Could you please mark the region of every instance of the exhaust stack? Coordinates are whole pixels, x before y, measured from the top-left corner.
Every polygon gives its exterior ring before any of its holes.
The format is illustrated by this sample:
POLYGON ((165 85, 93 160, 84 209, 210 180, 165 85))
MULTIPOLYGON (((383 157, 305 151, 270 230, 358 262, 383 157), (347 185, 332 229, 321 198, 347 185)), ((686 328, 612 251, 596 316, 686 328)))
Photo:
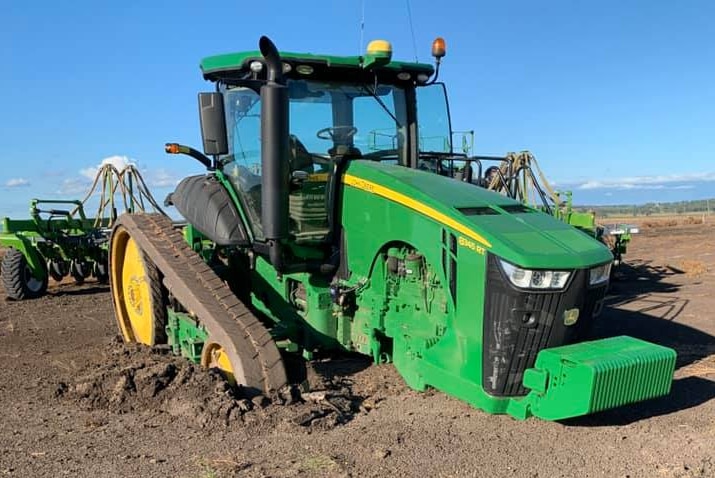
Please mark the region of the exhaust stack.
POLYGON ((261 211, 264 236, 269 249, 269 256, 272 264, 280 272, 282 268, 282 254, 280 241, 288 238, 289 230, 288 206, 289 168, 289 124, 288 111, 289 99, 288 90, 284 80, 280 55, 274 43, 267 36, 261 36, 258 46, 267 66, 267 82, 261 88, 261 156, 262 178, 261 211))

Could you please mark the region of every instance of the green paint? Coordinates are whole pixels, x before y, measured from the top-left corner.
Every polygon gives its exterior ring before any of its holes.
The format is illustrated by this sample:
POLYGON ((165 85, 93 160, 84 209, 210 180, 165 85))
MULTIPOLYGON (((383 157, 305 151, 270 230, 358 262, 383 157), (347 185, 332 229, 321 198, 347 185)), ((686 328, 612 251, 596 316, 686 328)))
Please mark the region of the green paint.
POLYGON ((200 363, 202 348, 208 336, 204 328, 197 323, 189 314, 174 311, 172 308, 167 308, 167 320, 166 331, 169 344, 175 354, 185 357, 195 363, 200 363))
POLYGON ((557 420, 584 415, 668 394, 670 390, 677 355, 674 350, 626 336, 612 338, 542 350, 538 356, 534 368, 526 371, 523 384, 532 391, 522 400, 511 400, 507 412, 522 420, 532 415, 546 420, 557 420))
MULTIPOLYGON (((249 71, 249 66, 252 61, 262 61, 263 59, 259 51, 244 51, 207 57, 202 60, 200 66, 205 78, 213 80, 219 78, 222 72, 233 71, 249 71)), ((366 58, 359 56, 338 56, 285 52, 281 51, 281 59, 285 62, 291 64, 294 70, 298 65, 309 65, 326 67, 330 70, 353 70, 358 71, 362 69, 366 58)), ((391 61, 384 65, 376 66, 375 70, 383 69, 396 72, 404 71, 416 74, 422 73, 431 76, 434 70, 432 65, 428 64, 397 61, 391 61)))
POLYGON ((348 343, 338 341, 338 323, 341 319, 335 315, 328 282, 324 278, 306 273, 278 275, 269 263, 263 257, 257 257, 254 270, 250 272, 251 288, 251 304, 276 323, 272 331, 274 337, 278 339, 287 339, 294 343, 300 344, 302 349, 309 351, 348 348, 348 343))
MULTIPOLYGON (((359 160, 351 162, 348 173, 381 185, 420 202, 471 228, 491 243, 493 247, 485 247, 491 252, 511 262, 527 268, 583 268, 612 260, 606 247, 551 216, 537 211, 513 214, 504 212, 500 207, 519 204, 508 197, 449 178, 421 171, 376 162, 359 160), (458 209, 494 206, 499 214, 468 216, 458 209)), ((412 214, 410 209, 385 200, 372 194, 346 187, 346 195, 356 196, 343 202, 351 211, 348 222, 364 218, 367 222, 360 227, 370 230, 381 229, 398 215, 397 220, 406 222, 401 227, 390 228, 391 237, 399 237, 410 242, 424 236, 423 224, 436 223, 422 214, 412 214), (354 203, 360 211, 352 211, 354 203)), ((437 236, 432 236, 432 242, 436 241, 437 236)), ((464 236, 456 230, 455 235, 464 236)))
POLYGON ((184 227, 183 232, 184 238, 191 247, 196 252, 203 258, 205 262, 211 262, 216 251, 215 244, 204 236, 201 232, 190 224, 189 224, 184 227))

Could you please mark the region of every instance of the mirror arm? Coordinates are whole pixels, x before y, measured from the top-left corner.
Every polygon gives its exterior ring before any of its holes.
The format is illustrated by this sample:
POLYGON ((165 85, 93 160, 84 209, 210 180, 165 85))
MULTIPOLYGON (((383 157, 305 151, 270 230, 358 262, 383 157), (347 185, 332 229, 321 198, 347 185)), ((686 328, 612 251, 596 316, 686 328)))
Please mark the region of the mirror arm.
POLYGON ((195 159, 201 163, 209 170, 215 170, 215 165, 213 161, 208 157, 194 148, 176 143, 165 143, 165 152, 169 154, 184 154, 189 156, 195 159))

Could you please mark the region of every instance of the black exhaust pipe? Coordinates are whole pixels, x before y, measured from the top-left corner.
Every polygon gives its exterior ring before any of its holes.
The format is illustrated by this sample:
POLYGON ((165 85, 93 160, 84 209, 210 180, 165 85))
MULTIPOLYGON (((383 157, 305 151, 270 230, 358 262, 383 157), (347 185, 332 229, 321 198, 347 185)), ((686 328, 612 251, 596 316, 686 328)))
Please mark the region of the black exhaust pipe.
POLYGON ((287 239, 289 234, 289 148, 289 120, 288 116, 289 100, 288 90, 284 80, 280 55, 274 43, 267 36, 261 36, 259 43, 260 51, 265 60, 267 71, 267 82, 261 88, 261 154, 262 176, 261 213, 265 240, 269 250, 269 259, 278 272, 282 272, 284 268, 281 241, 287 239))

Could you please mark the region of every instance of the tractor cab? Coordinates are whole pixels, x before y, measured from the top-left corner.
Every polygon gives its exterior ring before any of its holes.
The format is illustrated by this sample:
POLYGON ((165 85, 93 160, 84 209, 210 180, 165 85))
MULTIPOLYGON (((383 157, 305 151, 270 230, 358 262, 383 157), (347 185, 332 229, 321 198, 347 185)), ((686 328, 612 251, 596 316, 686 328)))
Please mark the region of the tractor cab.
MULTIPOLYGON (((370 87, 360 83, 330 79, 331 70, 326 70, 323 78, 308 79, 296 78, 287 80, 288 112, 290 119, 288 153, 282 160, 288 167, 288 204, 290 234, 299 244, 316 244, 327 240, 329 231, 328 216, 327 185, 335 164, 342 161, 367 158, 404 164, 409 156, 407 148, 407 109, 403 89, 393 85, 385 84, 370 87)), ((261 95, 250 84, 239 81, 234 84, 220 84, 226 117, 228 153, 219 159, 219 167, 229 180, 248 211, 253 235, 258 239, 264 238, 261 220, 261 95)))
MULTIPOLYGON (((340 228, 337 218, 341 175, 350 160, 367 160, 418 168, 426 156, 450 156, 451 128, 445 87, 436 81, 435 69, 429 64, 391 61, 391 45, 384 41, 371 41, 365 56, 341 57, 284 52, 279 55, 269 39, 263 39, 260 50, 208 57, 201 62, 204 78, 216 84, 216 92, 200 94, 202 132, 205 152, 214 158, 202 160, 237 198, 246 228, 245 235, 259 252, 267 253, 281 264, 287 257, 291 263, 308 258, 324 260, 334 251, 340 228)), ((443 43, 435 55, 438 59, 445 54, 443 43)), ((210 239, 217 240, 210 231, 202 230, 210 239)))

